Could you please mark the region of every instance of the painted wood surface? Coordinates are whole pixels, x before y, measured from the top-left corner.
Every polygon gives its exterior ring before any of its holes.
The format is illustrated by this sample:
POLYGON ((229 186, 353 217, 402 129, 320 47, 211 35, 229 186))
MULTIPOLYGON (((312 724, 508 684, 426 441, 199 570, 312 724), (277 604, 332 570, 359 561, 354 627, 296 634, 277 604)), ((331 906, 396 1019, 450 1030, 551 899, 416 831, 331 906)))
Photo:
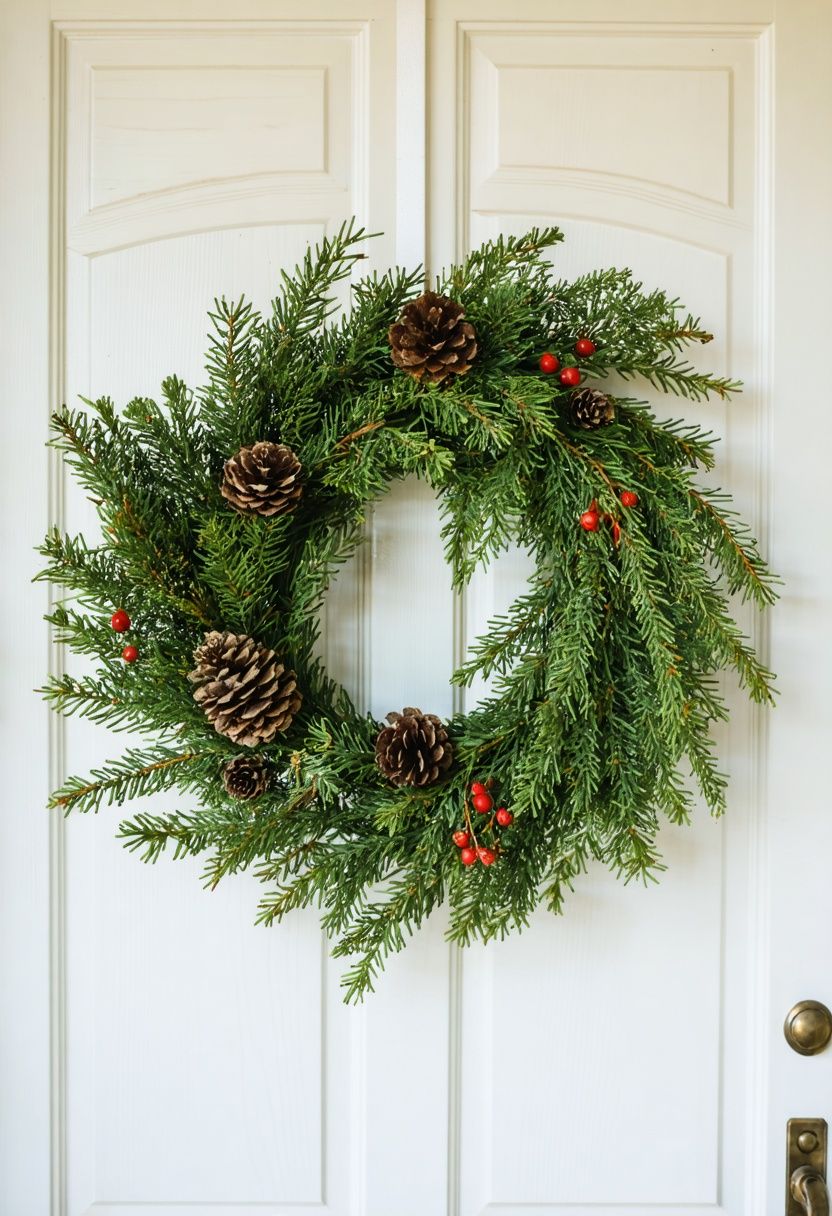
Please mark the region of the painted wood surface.
MULTIPOLYGON (((810 170, 794 132, 811 130, 829 74, 814 62, 832 42, 829 16, 810 0, 677 2, 504 0, 240 0, 232 13, 218 0, 10 0, 2 15, 19 49, 0 83, 8 127, 4 244, 20 297, 5 311, 12 359, 1 366, 4 438, 14 458, 0 484, 7 574, 2 593, 7 728, 0 737, 7 782, 0 845, 0 1046, 0 1212, 15 1216, 308 1216, 628 1216, 756 1216, 781 1210, 781 1129, 790 1114, 831 1116, 832 1056, 803 1061, 786 1050, 778 1024, 797 998, 832 999, 827 927, 832 917, 824 746, 830 722, 832 573, 822 503, 830 419, 816 382, 824 344, 822 277, 809 271, 830 250, 820 204, 832 173, 829 151, 814 147, 810 170), (48 786, 113 754, 120 742, 85 724, 51 722, 28 690, 40 681, 46 656, 43 589, 19 590, 36 566, 29 550, 50 517, 75 530, 94 526, 90 505, 40 456, 48 404, 106 392, 122 403, 172 372, 198 383, 212 296, 245 293, 262 306, 305 247, 351 214, 385 235, 369 247, 372 266, 399 258, 436 269, 487 237, 554 221, 568 236, 554 258, 563 274, 624 263, 649 285, 672 287, 719 335, 696 359, 745 380, 746 392, 731 407, 662 405, 675 415, 703 419, 723 436, 718 474, 768 545, 788 584, 768 637, 745 618, 781 675, 783 702, 770 722, 735 701, 720 747, 732 780, 729 816, 662 834, 669 872, 658 887, 625 889, 596 871, 580 881, 563 919, 538 914, 524 936, 462 954, 445 944, 440 914, 390 967, 375 997, 360 1009, 344 1009, 314 910, 269 931, 252 927, 258 886, 245 875, 203 892, 197 862, 160 862, 150 874, 113 839, 114 812, 64 823, 41 812, 48 786)), ((424 485, 397 483, 369 517, 365 549, 338 577, 326 607, 324 648, 329 669, 377 716, 410 703, 445 715, 462 706, 447 677, 470 643, 525 585, 528 559, 510 550, 455 599, 442 555, 436 504, 424 485)))

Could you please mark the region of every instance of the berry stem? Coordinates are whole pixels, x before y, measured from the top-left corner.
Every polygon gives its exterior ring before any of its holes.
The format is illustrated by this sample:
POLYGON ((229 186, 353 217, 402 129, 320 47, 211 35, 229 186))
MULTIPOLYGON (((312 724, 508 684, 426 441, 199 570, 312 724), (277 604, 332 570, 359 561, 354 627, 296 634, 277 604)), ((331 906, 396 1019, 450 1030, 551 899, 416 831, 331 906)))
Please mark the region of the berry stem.
POLYGON ((464 799, 464 813, 465 823, 474 847, 478 847, 477 837, 474 828, 469 806, 469 801, 467 792, 464 799))

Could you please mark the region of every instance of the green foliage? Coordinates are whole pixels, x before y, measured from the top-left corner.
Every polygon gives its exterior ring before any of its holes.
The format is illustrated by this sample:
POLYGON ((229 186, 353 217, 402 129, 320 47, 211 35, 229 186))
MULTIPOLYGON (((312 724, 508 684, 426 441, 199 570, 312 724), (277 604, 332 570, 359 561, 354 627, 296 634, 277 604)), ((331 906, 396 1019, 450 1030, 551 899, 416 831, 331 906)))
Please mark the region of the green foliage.
POLYGON ((49 617, 57 641, 95 661, 89 675, 53 677, 42 692, 58 712, 151 735, 153 742, 66 784, 52 797, 56 808, 86 811, 174 788, 197 799, 197 809, 158 814, 141 809, 120 826, 123 843, 146 861, 204 853, 206 885, 248 868, 268 885, 258 919, 271 924, 295 908, 319 905, 336 954, 350 957, 345 995, 359 998, 435 906, 447 901, 453 941, 490 940, 524 925, 540 900, 554 912, 593 858, 626 879, 652 879, 663 869, 654 842, 662 819, 685 822, 696 787, 714 814, 725 809, 725 782, 713 752, 712 725, 726 717, 719 673, 732 669, 753 702, 772 701, 772 679, 733 620, 731 597, 771 604, 775 586, 754 541, 722 492, 702 488, 695 473, 713 466, 712 436, 693 425, 659 420, 639 400, 618 399, 614 424, 588 433, 570 423, 569 390, 536 367, 541 350, 554 349, 569 363, 577 336, 591 336, 598 350, 580 364, 588 383, 613 373, 692 399, 732 393, 737 383, 693 370, 682 350, 711 336, 662 291, 645 292, 626 269, 596 272, 567 283, 553 279, 547 252, 563 238, 555 228, 490 242, 438 277, 435 287, 461 301, 477 333, 478 355, 468 375, 437 389, 393 369, 386 334, 405 302, 422 290, 419 270, 353 280, 367 234, 348 223, 284 276, 270 315, 264 318, 243 300, 214 302, 205 387, 194 393, 174 377, 164 381, 160 403, 136 398, 119 414, 107 397, 55 415, 55 444, 100 512, 100 543, 51 531, 42 545, 45 578, 68 589, 49 617), (359 546, 367 510, 392 481, 412 473, 439 491, 449 575, 457 587, 512 542, 525 546, 536 563, 528 588, 474 645, 454 679, 460 686, 490 676, 490 692, 475 709, 449 723, 456 762, 445 779, 426 789, 395 789, 373 764, 377 724, 360 712, 316 660, 317 616, 335 571, 359 546), (187 680, 195 649, 210 628, 248 633, 286 658, 297 671, 305 702, 290 731, 259 751, 271 771, 268 790, 250 804, 228 797, 221 769, 237 749, 206 722, 187 680), (240 447, 262 438, 290 444, 304 466, 303 498, 292 514, 266 519, 232 511, 218 492, 224 461, 240 447), (516 822, 501 834, 497 864, 462 869, 449 835, 463 820, 470 781, 494 773, 516 822), (116 605, 130 612, 141 660, 129 668, 118 659, 108 616, 116 605), (593 499, 606 520, 595 534, 581 531, 577 519, 593 499), (639 494, 638 509, 621 508, 623 487, 639 494), (339 312, 339 298, 349 286, 351 306, 339 312))

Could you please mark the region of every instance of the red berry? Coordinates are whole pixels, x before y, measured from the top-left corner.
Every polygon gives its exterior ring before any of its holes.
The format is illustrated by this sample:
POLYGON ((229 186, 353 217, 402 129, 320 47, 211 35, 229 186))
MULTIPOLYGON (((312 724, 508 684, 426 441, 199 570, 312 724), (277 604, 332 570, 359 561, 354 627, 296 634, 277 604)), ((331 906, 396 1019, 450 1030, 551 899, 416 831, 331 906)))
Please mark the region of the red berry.
POLYGON ((539 359, 539 366, 541 371, 548 374, 553 373, 558 370, 560 363, 557 357, 549 352, 545 352, 539 359))
POLYGON ((616 520, 612 520, 611 525, 613 542, 615 546, 618 546, 620 540, 621 530, 620 526, 616 520))
POLYGON ((577 367, 568 366, 564 368, 560 373, 560 380, 562 384, 571 387, 577 386, 580 382, 581 378, 581 373, 577 367))
POLYGON ((496 855, 494 851, 486 847, 479 847, 476 851, 477 856, 483 865, 488 866, 492 865, 496 859, 496 855))
POLYGON ((484 792, 480 794, 476 794, 473 798, 473 805, 476 811, 482 814, 488 813, 492 809, 493 801, 489 794, 484 792))
POLYGON ((452 838, 455 845, 460 849, 465 848, 469 845, 470 841, 468 832, 464 830, 459 830, 454 832, 452 838))
POLYGON ((125 662, 132 663, 138 659, 139 653, 136 647, 132 645, 126 645, 122 651, 122 657, 125 662))
POLYGON ((639 501, 638 495, 634 492, 625 489, 620 496, 620 500, 623 506, 630 508, 637 506, 639 501))
POLYGON ((474 782, 471 786, 471 793, 474 795, 478 795, 486 793, 485 786, 480 782, 474 782))
POLYGON ((496 820, 499 825, 503 827, 509 826, 513 821, 513 815, 506 807, 499 807, 496 813, 496 820))
POLYGON ((599 522, 599 516, 596 510, 587 510, 580 517, 580 525, 585 531, 593 532, 598 530, 599 522))
POLYGON ((131 627, 131 622, 127 613, 123 609, 119 609, 111 616, 111 626, 114 631, 121 633, 126 632, 131 627))
POLYGON ((475 863, 477 859, 477 850, 469 847, 464 847, 460 853, 460 860, 464 866, 469 866, 475 863))
POLYGON ((583 337, 576 340, 575 347, 576 354, 582 357, 590 356, 595 352, 597 348, 594 342, 587 338, 583 337))

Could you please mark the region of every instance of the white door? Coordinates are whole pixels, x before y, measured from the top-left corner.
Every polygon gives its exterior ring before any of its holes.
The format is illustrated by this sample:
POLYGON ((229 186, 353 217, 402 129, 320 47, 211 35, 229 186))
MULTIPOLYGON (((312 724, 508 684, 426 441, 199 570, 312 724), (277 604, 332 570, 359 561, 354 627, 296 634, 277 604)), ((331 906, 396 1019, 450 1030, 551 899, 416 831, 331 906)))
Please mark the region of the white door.
MULTIPOLYGON (((785 1011, 801 997, 832 1001, 832 828, 826 779, 832 658, 826 459, 832 433, 824 383, 828 320, 832 11, 819 0, 432 0, 298 0, 3 0, 0 381, 2 408, 2 816, 0 826, 0 1216, 582 1216, 777 1216, 784 1211, 786 1118, 832 1115, 832 1052, 808 1059, 789 1051, 780 1029, 785 1011), (84 771, 119 745, 88 726, 52 720, 32 692, 50 662, 33 546, 50 521, 90 528, 90 510, 43 451, 49 408, 76 396, 152 394, 169 371, 198 382, 210 299, 244 292, 262 305, 307 244, 351 214, 386 234, 370 247, 372 262, 446 263, 495 233, 553 221, 567 232, 556 261, 565 273, 616 262, 680 295, 718 334, 707 361, 747 384, 734 405, 684 408, 724 436, 720 476, 753 522, 786 586, 767 630, 747 621, 780 677, 781 706, 768 716, 737 706, 720 748, 732 782, 728 817, 663 834, 668 872, 658 887, 623 890, 607 873, 590 873, 558 920, 541 913, 523 936, 462 954, 445 944, 440 916, 389 966, 376 994, 362 1008, 344 1008, 313 910, 269 931, 252 927, 258 888, 244 876, 203 892, 199 864, 162 862, 149 872, 114 841, 115 811, 64 823, 42 807, 66 770, 84 771)), ((328 665, 379 715, 408 702, 445 714, 454 707, 446 678, 468 642, 524 585, 522 557, 507 555, 455 605, 441 556, 435 507, 423 487, 397 485, 375 513, 365 554, 340 580, 328 604, 328 665), (434 663, 402 654, 389 624, 404 612, 424 626, 434 663)))

